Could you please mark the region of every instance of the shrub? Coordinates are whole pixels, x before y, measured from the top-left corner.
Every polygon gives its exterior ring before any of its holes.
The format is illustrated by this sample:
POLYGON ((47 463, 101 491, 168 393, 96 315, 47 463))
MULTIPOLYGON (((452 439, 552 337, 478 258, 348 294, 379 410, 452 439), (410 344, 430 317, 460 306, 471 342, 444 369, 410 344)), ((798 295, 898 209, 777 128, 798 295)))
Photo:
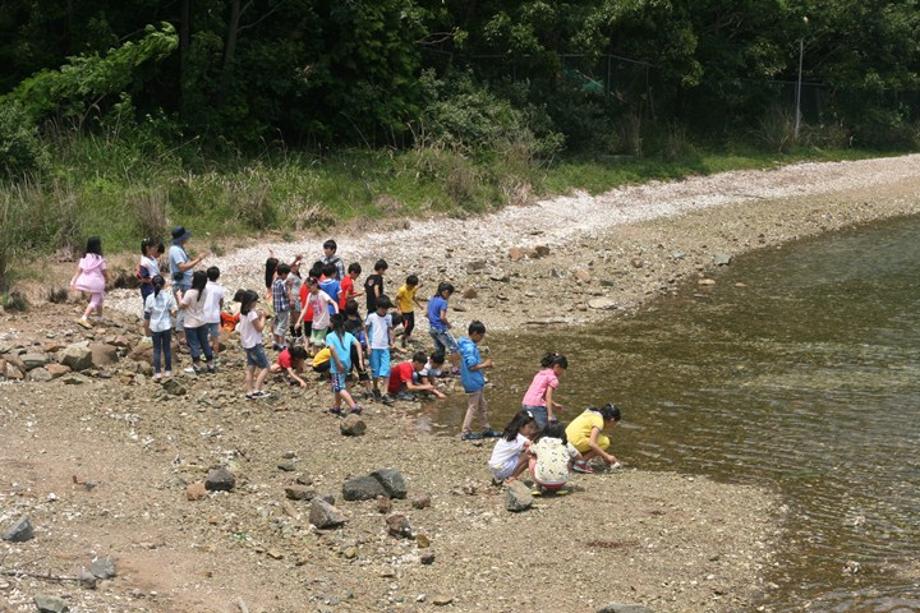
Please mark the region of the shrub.
POLYGON ((790 111, 786 108, 775 106, 768 111, 760 121, 756 133, 756 138, 772 151, 779 153, 787 153, 795 143, 795 119, 790 111))
POLYGON ((0 102, 0 173, 9 176, 19 176, 24 174, 41 172, 47 167, 48 159, 48 153, 40 139, 37 128, 29 119, 22 107, 16 103, 10 102, 0 102))
POLYGON ((132 199, 138 234, 143 237, 163 239, 166 235, 168 223, 167 219, 168 195, 162 190, 144 190, 133 195, 132 199))
POLYGON ((248 227, 255 230, 266 230, 273 226, 278 220, 277 212, 270 200, 270 185, 263 179, 256 176, 257 170, 251 169, 248 176, 228 180, 225 184, 226 195, 230 212, 236 215, 248 227))

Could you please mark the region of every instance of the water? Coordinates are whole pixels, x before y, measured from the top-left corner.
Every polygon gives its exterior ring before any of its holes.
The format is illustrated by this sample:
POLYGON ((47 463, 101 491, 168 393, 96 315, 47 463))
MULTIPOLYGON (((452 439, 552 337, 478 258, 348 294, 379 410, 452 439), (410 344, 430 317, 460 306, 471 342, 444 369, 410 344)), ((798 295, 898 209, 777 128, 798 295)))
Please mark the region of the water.
MULTIPOLYGON (((496 427, 516 408, 542 351, 555 348, 571 360, 557 396, 573 416, 584 405, 614 400, 624 408, 626 419, 613 440, 616 454, 634 466, 703 474, 725 481, 763 484, 780 493, 789 511, 778 563, 767 579, 777 586, 763 598, 770 610, 873 611, 920 610, 920 409, 920 217, 886 223, 744 256, 722 272, 713 290, 687 287, 681 295, 657 303, 637 316, 573 331, 546 330, 538 334, 487 338, 500 365, 489 397, 496 427), (860 564, 857 574, 844 573, 847 562, 860 564)), ((457 432, 462 399, 453 398, 436 419, 457 432)))

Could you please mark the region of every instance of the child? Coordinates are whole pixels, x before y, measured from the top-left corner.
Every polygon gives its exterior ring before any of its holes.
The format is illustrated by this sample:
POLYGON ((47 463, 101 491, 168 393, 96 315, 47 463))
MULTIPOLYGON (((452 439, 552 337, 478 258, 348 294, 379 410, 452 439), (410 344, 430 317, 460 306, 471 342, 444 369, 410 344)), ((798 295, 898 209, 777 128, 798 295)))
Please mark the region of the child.
POLYGON ((530 441, 538 431, 533 417, 529 412, 521 410, 517 413, 508 424, 493 449, 488 465, 493 475, 493 483, 507 482, 515 479, 526 469, 529 463, 529 455, 527 451, 530 445, 530 441))
POLYGON ((419 351, 414 354, 411 361, 402 362, 392 368, 388 384, 388 392, 391 397, 402 396, 402 399, 412 399, 411 394, 415 392, 429 392, 441 399, 447 397, 433 385, 429 383, 420 383, 415 380, 415 375, 421 371, 425 366, 427 359, 425 352, 419 351))
POLYGON ((419 281, 417 275, 411 274, 406 279, 405 284, 398 289, 396 296, 397 305, 402 316, 404 331, 401 342, 403 349, 407 346, 415 326, 414 309, 416 305, 420 308, 423 308, 416 298, 416 293, 419 286, 419 281))
POLYGON ((306 383, 299 375, 303 373, 304 363, 307 357, 307 352, 302 346, 285 348, 279 355, 276 362, 270 368, 270 372, 274 374, 283 373, 287 376, 289 381, 292 385, 296 383, 302 388, 306 388, 306 383))
MULTIPOLYGON (((328 295, 337 304, 339 303, 340 287, 340 282, 334 277, 337 273, 335 266, 332 264, 323 264, 322 273, 325 278, 320 284, 320 289, 328 295)), ((333 311, 333 307, 329 306, 330 315, 338 310, 333 311)))
POLYGON ((145 335, 152 336, 153 345, 152 362, 154 373, 153 380, 157 381, 161 379, 160 358, 162 353, 165 368, 164 377, 168 378, 172 376, 171 341, 173 323, 171 318, 177 314, 177 305, 174 297, 171 292, 163 291, 165 284, 164 278, 156 274, 152 279, 152 293, 148 295, 145 302, 144 313, 145 335))
POLYGON ((610 445, 610 438, 601 432, 606 428, 613 428, 621 418, 621 412, 619 408, 609 403, 600 408, 590 407, 577 417, 566 427, 565 432, 569 442, 581 454, 582 459, 574 463, 573 470, 584 473, 594 473, 593 469, 587 464, 588 460, 598 456, 605 462, 615 468, 620 467, 616 457, 606 451, 610 445))
POLYGON ((157 260, 159 249, 163 243, 154 239, 146 238, 141 241, 141 257, 137 268, 136 275, 140 283, 140 289, 143 308, 146 308, 146 300, 148 296, 154 293, 153 278, 160 274, 158 260, 157 260))
POLYGON ((534 377, 522 401, 522 408, 532 412, 540 429, 546 428, 547 424, 556 422, 555 410, 564 411, 564 407, 553 400, 554 390, 558 388, 559 378, 568 366, 567 359, 563 355, 556 353, 548 353, 541 359, 541 369, 534 377))
POLYGON ((378 298, 384 294, 384 281, 383 277, 388 267, 386 260, 380 259, 374 264, 374 274, 368 276, 364 284, 366 296, 367 312, 371 315, 377 308, 376 303, 378 298))
POLYGON ((449 352, 454 355, 458 350, 457 342, 449 331, 451 325, 447 318, 448 300, 455 290, 451 283, 441 281, 436 292, 428 302, 427 313, 429 324, 429 333, 435 342, 436 350, 445 353, 449 352))
POLYGON ((460 360, 460 370, 461 382, 467 395, 467 408, 463 423, 461 435, 461 440, 476 440, 486 437, 496 437, 500 434, 492 430, 488 420, 486 401, 484 397, 485 378, 482 371, 493 367, 493 362, 491 358, 482 360, 478 346, 486 334, 486 329, 483 323, 479 321, 472 321, 468 328, 468 336, 461 338, 458 344, 460 360), (485 429, 482 433, 474 433, 471 428, 473 419, 477 412, 485 429))
POLYGON ((392 305, 387 295, 380 295, 375 301, 376 311, 369 313, 365 321, 369 341, 371 366, 373 381, 373 396, 388 405, 393 401, 387 396, 381 396, 380 387, 387 391, 388 387, 387 380, 390 374, 390 351, 394 343, 392 316, 386 312, 392 305))
POLYGON ((287 279, 290 273, 290 265, 282 263, 278 265, 272 287, 272 296, 275 319, 273 330, 273 350, 282 350, 287 347, 286 336, 290 319, 291 301, 287 279))
POLYGON ((319 285, 316 279, 312 276, 308 279, 307 309, 301 315, 299 325, 303 320, 305 315, 308 311, 312 313, 312 325, 310 338, 311 346, 311 356, 315 353, 315 349, 324 345, 330 321, 330 315, 329 306, 331 305, 334 313, 338 311, 338 306, 329 295, 319 289, 319 285))
MULTIPOLYGON (((358 341, 361 349, 364 355, 369 355, 367 343, 367 331, 364 322, 360 317, 358 304, 356 300, 350 298, 346 304, 344 311, 345 321, 344 326, 346 331, 352 334, 358 341)), ((359 362, 353 347, 352 364, 353 370, 357 370, 358 378, 363 385, 365 389, 363 396, 365 400, 369 399, 373 397, 371 379, 366 369, 363 361, 359 362)))
POLYGON ((183 326, 186 340, 192 360, 192 366, 185 369, 185 372, 197 374, 201 372, 199 365, 201 354, 205 355, 206 369, 208 373, 214 373, 213 354, 208 337, 208 326, 205 321, 204 307, 206 302, 208 276, 204 271, 194 271, 191 288, 184 292, 178 291, 178 307, 184 314, 183 326))
POLYGON ((340 311, 344 311, 348 301, 363 294, 363 292, 355 292, 354 283, 362 273, 362 269, 359 263, 353 262, 348 267, 346 276, 342 279, 340 284, 339 301, 340 311))
POLYGON ((320 374, 319 380, 320 379, 324 378, 325 374, 329 372, 330 368, 331 352, 328 347, 324 347, 312 358, 311 367, 313 371, 320 374))
POLYGON ((101 238, 93 236, 88 239, 84 255, 79 262, 77 269, 70 283, 72 289, 90 294, 90 300, 81 318, 77 320, 78 324, 86 329, 91 328, 88 318, 94 310, 101 318, 106 285, 108 281, 107 266, 106 262, 102 255, 101 238))
POLYGON ((358 342, 353 335, 345 331, 344 326, 345 317, 337 312, 332 318, 332 324, 333 330, 327 335, 326 344, 331 353, 330 366, 330 373, 331 387, 334 397, 334 405, 328 412, 342 417, 341 403, 344 399, 351 413, 359 414, 362 410, 355 402, 346 387, 346 377, 352 366, 351 360, 352 348, 356 348, 358 352, 358 359, 363 362, 363 356, 358 342))
POLYGON ((345 270, 344 263, 340 257, 336 255, 337 249, 337 243, 331 239, 324 242, 323 246, 324 254, 322 261, 323 264, 330 264, 334 266, 335 270, 332 276, 336 281, 341 281, 345 275, 345 270))
POLYGON ((211 349, 216 362, 218 358, 220 347, 221 325, 221 313, 224 306, 224 301, 226 294, 226 289, 217 282, 220 276, 219 267, 211 266, 206 271, 208 281, 206 285, 206 291, 204 308, 204 320, 207 326, 211 349))
POLYGON ((302 328, 296 325, 301 313, 303 301, 301 297, 301 289, 303 284, 303 280, 300 273, 300 263, 303 256, 297 255, 290 265, 290 273, 287 280, 288 291, 291 298, 290 333, 292 339, 296 339, 302 336, 302 328))
POLYGON ((257 292, 249 290, 239 290, 234 298, 241 303, 239 330, 241 344, 246 354, 247 367, 245 376, 246 398, 250 400, 269 397, 269 393, 263 390, 262 386, 269 371, 269 365, 263 346, 263 332, 266 320, 265 314, 255 308, 259 296, 257 292))
POLYGON ((269 249, 269 258, 266 259, 265 266, 265 278, 266 298, 271 298, 273 285, 277 268, 279 264, 279 260, 274 257, 273 251, 269 249))
POLYGON ((569 467, 573 460, 580 460, 581 456, 573 446, 568 445, 564 426, 558 423, 553 423, 546 427, 529 450, 531 454, 529 465, 531 476, 536 484, 541 490, 552 491, 558 491, 566 484, 570 476, 569 467))
POLYGON ((445 361, 445 357, 443 353, 435 351, 429 357, 421 371, 415 372, 415 381, 418 383, 434 385, 436 378, 441 376, 443 367, 445 361))

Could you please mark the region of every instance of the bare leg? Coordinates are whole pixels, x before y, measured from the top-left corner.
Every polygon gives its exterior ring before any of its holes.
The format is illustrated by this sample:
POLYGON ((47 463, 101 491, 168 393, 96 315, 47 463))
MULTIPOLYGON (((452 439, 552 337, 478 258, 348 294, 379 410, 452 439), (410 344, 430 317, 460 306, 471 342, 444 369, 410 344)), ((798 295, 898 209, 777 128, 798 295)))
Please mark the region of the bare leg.
POLYGON ((267 376, 269 369, 267 368, 261 369, 261 370, 256 378, 255 385, 255 390, 259 391, 262 389, 264 381, 267 376))
POLYGON ((247 395, 253 391, 253 385, 254 371, 255 367, 250 366, 246 368, 245 375, 245 386, 247 395))
POLYGON ((351 394, 346 390, 344 389, 336 395, 336 408, 340 408, 340 400, 344 399, 349 409, 353 409, 357 406, 351 394))

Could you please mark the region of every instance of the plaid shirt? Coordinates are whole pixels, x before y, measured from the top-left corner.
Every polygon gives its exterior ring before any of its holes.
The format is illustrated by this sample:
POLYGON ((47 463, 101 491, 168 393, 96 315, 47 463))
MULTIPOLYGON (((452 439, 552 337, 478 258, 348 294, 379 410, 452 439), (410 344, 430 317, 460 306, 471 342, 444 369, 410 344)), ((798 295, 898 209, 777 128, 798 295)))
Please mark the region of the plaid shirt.
POLYGON ((290 297, 285 280, 278 278, 273 282, 272 289, 273 305, 275 312, 284 312, 290 310, 290 297))

